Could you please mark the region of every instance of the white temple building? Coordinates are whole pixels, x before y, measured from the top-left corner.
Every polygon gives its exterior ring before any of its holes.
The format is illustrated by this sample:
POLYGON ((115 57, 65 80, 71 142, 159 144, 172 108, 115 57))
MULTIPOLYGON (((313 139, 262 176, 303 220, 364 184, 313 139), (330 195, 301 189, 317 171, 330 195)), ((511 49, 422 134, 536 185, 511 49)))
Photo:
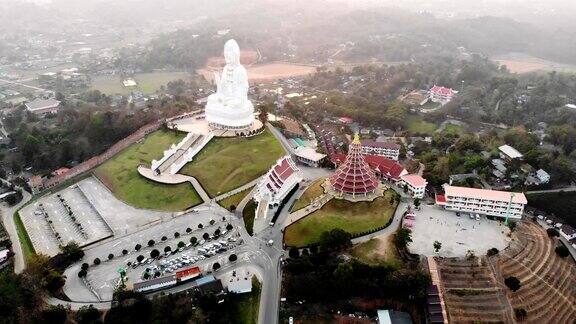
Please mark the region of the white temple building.
POLYGON ((256 192, 254 196, 255 201, 265 202, 270 206, 278 206, 287 195, 303 178, 299 175, 299 171, 294 162, 288 155, 279 159, 277 162, 260 181, 257 186, 256 192))
POLYGON ((224 49, 224 55, 226 63, 221 75, 215 72, 215 82, 217 86, 216 92, 208 97, 205 113, 206 119, 210 127, 215 129, 230 130, 247 130, 251 128, 254 122, 254 108, 252 103, 248 98, 249 85, 247 72, 240 62, 240 50, 236 41, 232 39, 226 42, 224 49))

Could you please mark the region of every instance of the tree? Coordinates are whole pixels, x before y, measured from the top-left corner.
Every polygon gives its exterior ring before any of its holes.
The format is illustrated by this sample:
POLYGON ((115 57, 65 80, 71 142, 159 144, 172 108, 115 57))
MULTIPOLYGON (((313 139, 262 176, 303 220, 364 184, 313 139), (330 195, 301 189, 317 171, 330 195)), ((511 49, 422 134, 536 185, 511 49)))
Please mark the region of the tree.
POLYGON ((190 243, 194 245, 196 245, 197 241, 197 238, 193 236, 190 238, 190 243))
POLYGON ((160 254, 159 250, 155 249, 153 249, 150 253, 150 257, 153 259, 157 258, 160 254))
POLYGON ((136 244, 134 249, 136 250, 134 251, 139 251, 141 249, 141 245, 140 244, 136 244))
POLYGON ((219 236, 221 234, 221 230, 220 229, 216 229, 214 233, 214 236, 219 236))
POLYGON ((180 241, 181 242, 178 242, 177 246, 179 247, 177 248, 181 248, 185 247, 186 244, 182 241, 180 241))
POLYGON ((208 233, 204 233, 203 235, 203 239, 206 240, 208 240, 210 236, 208 233))
POLYGON ((438 241, 434 241, 433 246, 434 249, 436 253, 439 253, 440 248, 441 250, 442 244, 442 243, 438 241))
POLYGON ((62 305, 58 305, 56 306, 52 305, 45 309, 41 312, 42 322, 46 323, 55 324, 65 323, 67 318, 67 309, 62 305))
POLYGON ((321 250, 326 251, 334 251, 349 247, 352 245, 351 240, 351 234, 341 229, 331 229, 333 230, 322 232, 319 243, 321 250))
POLYGON ((83 269, 81 269, 78 273, 78 277, 81 278, 82 278, 86 277, 87 273, 87 271, 83 269))
POLYGON ((136 259, 139 263, 143 261, 145 257, 143 255, 139 255, 136 259))
POLYGON ((421 202, 419 198, 415 198, 414 201, 414 206, 417 208, 420 206, 421 202))
POLYGON ((229 261, 232 262, 238 261, 237 260, 238 258, 236 254, 231 254, 229 257, 229 261))
POLYGON ((122 253, 123 255, 127 255, 128 254, 128 250, 124 249, 123 248, 122 253))
POLYGON ((515 317, 517 321, 521 322, 526 320, 528 315, 526 310, 523 308, 515 308, 514 311, 515 317))
POLYGON ((179 238, 180 237, 180 233, 179 232, 175 232, 174 234, 174 238, 179 238))
POLYGON ((108 260, 112 260, 114 258, 114 254, 110 253, 108 256, 108 260))
POLYGON ((221 265, 217 262, 215 263, 214 263, 212 268, 213 268, 214 271, 218 271, 216 270, 220 269, 221 265))
POLYGON ((81 269, 86 270, 89 268, 89 264, 88 263, 84 263, 81 265, 81 269))
POLYGON ((500 251, 496 248, 492 248, 487 251, 487 256, 493 256, 498 254, 499 252, 500 251))
POLYGON ((519 279, 513 276, 512 276, 505 278, 504 282, 507 287, 514 292, 515 292, 521 288, 521 284, 519 279))
POLYGON ((84 306, 79 309, 76 313, 76 319, 78 323, 79 324, 91 324, 98 323, 101 317, 101 315, 100 311, 96 309, 93 305, 88 305, 90 306, 84 306))
POLYGON ((171 251, 172 250, 170 246, 166 246, 164 249, 164 252, 167 253, 171 251))
POLYGON ((514 232, 515 228, 516 230, 517 224, 515 221, 510 221, 508 224, 508 226, 511 232, 514 232))
POLYGON ((298 258, 300 256, 299 249, 295 247, 293 247, 289 249, 289 257, 292 258, 298 258))
POLYGON ((101 262, 102 261, 98 258, 95 258, 93 262, 95 265, 99 265, 101 262))
POLYGON ((564 245, 560 245, 556 247, 555 250, 556 253, 559 257, 564 258, 568 257, 570 254, 569 249, 564 245))
POLYGON ((148 246, 151 247, 155 244, 155 241, 151 239, 151 240, 148 241, 148 246))
POLYGON ((412 231, 410 229, 404 228, 400 228, 396 233, 394 237, 394 242, 397 248, 400 249, 405 249, 412 240, 411 235, 412 231))
POLYGON ((408 187, 405 183, 403 187, 403 192, 406 193, 408 193, 408 187))
POLYGON ((77 261, 81 259, 84 255, 84 253, 77 243, 73 241, 72 241, 67 244, 66 245, 61 247, 62 253, 67 260, 72 263, 77 261))
POLYGON ((203 228, 203 225, 202 224, 198 224, 198 228, 201 229, 203 228))
POLYGON ((546 231, 548 236, 551 238, 555 237, 559 237, 560 233, 559 232, 556 228, 548 228, 546 231))
POLYGON ((191 233, 192 231, 193 230, 189 227, 187 228, 186 229, 186 233, 191 233))
POLYGON ((161 241, 166 241, 167 239, 167 237, 166 236, 162 236, 161 241))
POLYGON ((226 229, 228 231, 232 230, 233 228, 234 227, 230 224, 227 224, 226 229))
POLYGON ((236 210, 236 206, 233 204, 229 206, 229 210, 232 212, 234 212, 236 210))

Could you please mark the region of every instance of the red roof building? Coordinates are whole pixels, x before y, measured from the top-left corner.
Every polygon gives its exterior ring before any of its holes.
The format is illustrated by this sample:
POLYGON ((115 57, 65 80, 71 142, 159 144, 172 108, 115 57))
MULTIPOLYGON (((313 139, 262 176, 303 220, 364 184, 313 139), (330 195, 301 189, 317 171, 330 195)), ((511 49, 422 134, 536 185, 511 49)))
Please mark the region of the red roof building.
POLYGON ((265 200, 270 205, 279 205, 284 198, 302 179, 299 174, 299 170, 289 156, 286 156, 279 159, 276 163, 258 183, 256 193, 254 194, 254 198, 259 201, 265 200))
POLYGON ((180 281, 184 281, 197 277, 201 274, 201 271, 199 267, 191 267, 176 272, 176 279, 180 281))
POLYGON ((353 197, 360 195, 366 196, 375 192, 379 184, 379 183, 373 170, 365 160, 362 151, 361 143, 358 134, 350 145, 348 154, 344 162, 339 166, 334 174, 328 179, 333 190, 340 194, 350 195, 353 197))
MULTIPOLYGON (((408 173, 402 165, 396 161, 387 158, 382 156, 374 155, 364 155, 364 159, 379 178, 394 182, 399 182, 402 176, 408 173)), ((331 157, 331 161, 337 166, 341 165, 345 160, 346 156, 342 154, 333 154, 331 157)))
POLYGON ((450 101, 457 92, 450 88, 443 87, 434 85, 429 92, 430 98, 433 102, 435 102, 446 103, 450 101))

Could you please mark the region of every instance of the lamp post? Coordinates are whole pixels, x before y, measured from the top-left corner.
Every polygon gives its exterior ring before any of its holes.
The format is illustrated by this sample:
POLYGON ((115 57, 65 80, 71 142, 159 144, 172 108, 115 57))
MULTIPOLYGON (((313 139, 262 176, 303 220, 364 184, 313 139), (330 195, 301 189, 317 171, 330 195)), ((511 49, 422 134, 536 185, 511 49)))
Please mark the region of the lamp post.
POLYGON ((511 193, 506 216, 505 223, 505 224, 507 227, 509 223, 509 219, 511 207, 512 201, 515 195, 514 193, 511 193))

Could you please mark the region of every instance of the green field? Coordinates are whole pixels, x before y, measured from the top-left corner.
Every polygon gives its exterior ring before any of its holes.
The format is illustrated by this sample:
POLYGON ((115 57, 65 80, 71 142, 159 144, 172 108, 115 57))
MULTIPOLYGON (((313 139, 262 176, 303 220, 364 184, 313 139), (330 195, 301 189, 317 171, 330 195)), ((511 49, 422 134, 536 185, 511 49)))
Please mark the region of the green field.
POLYGON ((322 195, 324 192, 322 185, 325 180, 324 179, 320 179, 310 185, 292 207, 291 212, 296 211, 309 205, 318 197, 322 195))
POLYGON ((190 75, 185 72, 155 72, 153 73, 144 73, 136 74, 133 78, 137 83, 137 87, 124 87, 122 83, 123 79, 122 77, 115 75, 108 75, 96 76, 92 78, 92 84, 90 88, 92 90, 98 90, 106 94, 120 94, 125 95, 129 94, 134 90, 139 90, 146 94, 152 94, 159 90, 163 85, 165 86, 168 82, 181 79, 186 81, 190 79, 190 75))
POLYGON ((372 265, 390 265, 398 268, 402 263, 402 262, 392 241, 392 235, 385 241, 379 238, 373 238, 367 241, 354 246, 351 250, 351 255, 364 263, 372 265))
POLYGON ((388 189, 383 197, 378 198, 371 202, 361 202, 353 203, 345 200, 333 199, 317 211, 291 225, 286 229, 284 238, 286 245, 299 247, 318 242, 322 233, 337 228, 342 229, 352 234, 364 232, 387 224, 394 214, 397 206, 396 202, 390 203, 391 198, 397 194, 393 191, 388 189))
POLYGON ((411 133, 417 133, 431 135, 438 127, 433 123, 428 122, 423 120, 422 117, 412 115, 407 118, 406 122, 406 126, 407 130, 411 133))
POLYGON ((13 216, 22 251, 26 263, 33 258, 36 254, 35 250, 22 221, 20 217, 19 210, 13 216))
POLYGON ((250 138, 213 138, 196 157, 179 172, 194 177, 200 182, 211 197, 228 192, 249 182, 266 173, 276 160, 285 154, 281 145, 270 131, 266 130, 263 134, 250 138))
POLYGON ((190 183, 174 185, 169 185, 157 183, 142 177, 137 170, 138 165, 143 164, 149 165, 153 159, 160 159, 163 153, 171 144, 179 142, 186 134, 159 130, 113 157, 95 170, 95 175, 108 187, 112 190, 116 197, 137 208, 171 211, 180 211, 201 203, 201 199, 190 183))
POLYGON ((250 188, 235 194, 218 202, 221 206, 227 209, 229 209, 231 205, 234 205, 236 208, 244 198, 250 191, 253 187, 250 188))
POLYGON ((260 282, 254 277, 252 280, 252 284, 253 288, 251 292, 239 295, 231 294, 229 302, 230 308, 230 317, 237 319, 236 323, 255 324, 258 322, 259 305, 260 300, 261 286, 260 282))

